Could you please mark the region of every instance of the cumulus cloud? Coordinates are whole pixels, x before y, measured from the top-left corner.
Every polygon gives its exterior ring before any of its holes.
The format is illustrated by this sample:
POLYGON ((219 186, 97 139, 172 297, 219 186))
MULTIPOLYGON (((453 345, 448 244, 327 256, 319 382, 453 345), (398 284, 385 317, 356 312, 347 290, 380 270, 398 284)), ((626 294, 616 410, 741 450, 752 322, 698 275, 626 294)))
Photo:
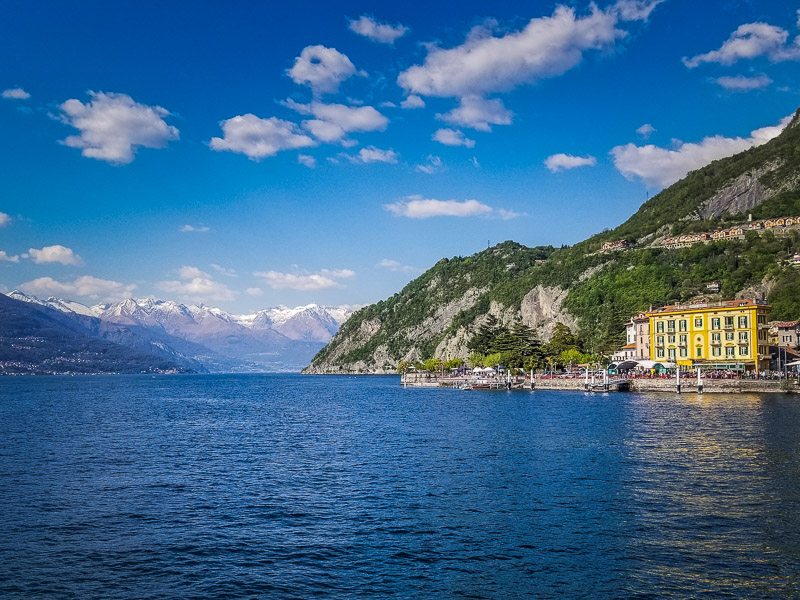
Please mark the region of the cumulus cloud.
POLYGON ((437 118, 444 121, 458 126, 469 127, 481 131, 491 131, 491 125, 509 125, 512 121, 513 113, 505 108, 500 99, 488 99, 474 95, 461 97, 459 106, 444 114, 437 114, 437 118))
POLYGON ((739 137, 731 138, 718 135, 705 138, 698 143, 679 143, 675 149, 660 148, 654 145, 637 146, 631 143, 613 148, 611 152, 615 166, 622 175, 631 180, 638 178, 650 188, 664 188, 679 180, 691 171, 702 167, 717 159, 723 158, 765 143, 779 135, 792 118, 788 116, 777 125, 762 128, 752 131, 750 137, 745 138, 739 137))
POLYGON ((180 227, 179 230, 181 232, 207 232, 211 229, 207 226, 195 226, 187 224, 180 227))
POLYGON ((364 15, 358 19, 349 21, 349 29, 358 34, 380 43, 392 44, 407 32, 408 28, 402 25, 390 25, 377 22, 374 18, 364 15))
POLYGON ((771 84, 773 80, 763 74, 762 75, 750 77, 744 76, 724 76, 714 79, 716 83, 725 89, 731 91, 748 91, 765 88, 771 84))
POLYGON ((562 5, 557 7, 551 17, 532 18, 524 29, 495 36, 496 23, 490 22, 472 29, 463 44, 447 49, 429 44, 427 56, 423 64, 410 67, 398 75, 398 84, 408 92, 422 95, 444 97, 458 97, 489 94, 509 90, 517 86, 560 75, 581 63, 584 52, 612 47, 625 33, 616 27, 624 8, 602 11, 592 4, 590 14, 582 17, 571 8, 562 5))
POLYGON ((0 250, 0 262, 8 262, 19 263, 19 255, 8 255, 6 251, 0 250))
POLYGON ((384 163, 395 164, 398 162, 398 153, 393 150, 383 150, 371 145, 361 149, 355 156, 347 154, 341 155, 352 163, 357 164, 364 164, 380 162, 384 163))
POLYGON ((596 165, 596 158, 592 156, 582 157, 558 153, 548 157, 544 162, 547 169, 554 173, 585 166, 592 166, 596 165))
POLYGON ((52 245, 40 249, 30 248, 27 253, 23 257, 32 259, 36 264, 61 263, 65 265, 80 266, 84 264, 83 260, 79 255, 75 254, 73 250, 62 245, 52 245))
POLYGON ((409 109, 424 108, 426 104, 423 99, 419 95, 411 94, 404 100, 400 104, 401 108, 405 109, 409 109))
POLYGON ((376 264, 377 268, 385 269, 393 272, 416 273, 422 272, 423 269, 407 265, 404 265, 398 261, 384 258, 376 264))
POLYGON ((646 139, 653 133, 657 130, 650 124, 646 123, 636 129, 636 133, 637 133, 641 136, 646 139))
POLYGON ((167 124, 164 118, 170 115, 169 111, 159 106, 149 106, 135 102, 129 95, 115 93, 89 92, 91 100, 85 104, 76 99, 70 99, 61 104, 58 118, 63 122, 79 130, 80 134, 67 137, 61 143, 69 147, 80 149, 83 156, 105 161, 115 165, 131 163, 139 147, 154 148, 164 148, 168 142, 180 138, 178 129, 167 124))
POLYGON ((246 288, 246 293, 251 296, 257 297, 263 295, 263 290, 260 288, 256 287, 246 288))
POLYGON ((315 101, 308 104, 301 104, 291 100, 286 100, 285 105, 301 114, 312 115, 314 118, 302 122, 303 127, 318 139, 324 142, 332 143, 342 140, 347 133, 381 131, 385 130, 389 122, 387 117, 371 106, 350 106, 335 103, 329 104, 315 101))
POLYGON ((168 293, 172 293, 189 300, 203 302, 207 301, 222 302, 234 300, 237 293, 228 288, 225 284, 215 281, 211 275, 196 267, 190 266, 184 266, 177 270, 178 280, 162 281, 155 285, 160 290, 168 293))
POLYGON ((426 156, 426 162, 423 164, 416 165, 415 169, 420 172, 428 174, 433 174, 439 171, 443 168, 443 162, 441 158, 437 156, 431 155, 426 156))
POLYGON ((15 99, 22 100, 30 98, 31 95, 22 88, 11 88, 3 91, 1 95, 3 99, 15 99))
POLYGON ((220 123, 223 131, 223 138, 215 137, 210 140, 210 147, 215 151, 227 151, 243 154, 256 161, 273 156, 282 150, 297 149, 313 146, 317 143, 310 137, 301 131, 299 127, 294 123, 273 117, 263 119, 249 113, 225 120, 220 123))
POLYGON ((71 282, 59 282, 50 277, 43 277, 24 283, 19 286, 22 291, 39 296, 55 296, 65 298, 81 297, 96 300, 112 302, 121 300, 131 297, 136 286, 130 285, 86 275, 77 278, 71 282))
POLYGON ((292 66, 287 72, 296 84, 309 86, 315 94, 336 92, 342 82, 356 73, 356 68, 349 58, 335 49, 319 45, 305 47, 292 66))
POLYGON ((0 212, 0 227, 3 227, 9 225, 11 221, 11 217, 7 214, 2 212, 0 212))
POLYGON ((448 128, 437 129, 431 139, 447 146, 463 146, 467 148, 471 148, 475 146, 475 141, 466 137, 462 131, 448 128))
POLYGON ((305 166, 309 168, 315 168, 317 163, 316 159, 312 156, 303 154, 298 154, 298 163, 305 166))
POLYGON ((720 48, 691 58, 684 57, 683 62, 689 68, 694 68, 704 63, 714 63, 726 65, 730 65, 742 60, 749 60, 765 56, 772 62, 779 62, 791 60, 800 60, 800 35, 795 39, 793 44, 786 44, 789 36, 787 31, 779 27, 765 23, 755 22, 741 25, 736 29, 720 48))
POLYGON ((341 279, 349 279, 355 276, 355 272, 349 269, 338 269, 334 270, 325 269, 314 273, 303 271, 292 273, 284 273, 276 271, 256 272, 252 275, 261 278, 271 289, 285 289, 303 291, 311 291, 342 288, 346 287, 341 283, 341 279))
POLYGON ((487 216, 493 212, 493 208, 474 199, 461 201, 453 200, 426 199, 418 195, 412 195, 401 201, 384 205, 385 209, 395 215, 415 219, 424 219, 439 216, 467 217, 478 216, 487 216))

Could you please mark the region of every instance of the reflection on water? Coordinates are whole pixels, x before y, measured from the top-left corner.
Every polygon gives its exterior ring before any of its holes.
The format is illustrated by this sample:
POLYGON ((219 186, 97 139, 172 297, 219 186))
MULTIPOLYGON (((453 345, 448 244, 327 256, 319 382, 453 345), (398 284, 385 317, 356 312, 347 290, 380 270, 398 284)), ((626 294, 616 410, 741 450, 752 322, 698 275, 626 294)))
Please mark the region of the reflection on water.
POLYGON ((710 596, 794 598, 799 593, 797 572, 800 544, 799 502, 797 460, 800 455, 800 438, 795 434, 798 414, 794 399, 745 394, 741 395, 688 395, 679 397, 639 396, 629 409, 630 425, 627 442, 634 467, 629 484, 636 525, 645 534, 631 539, 632 553, 646 558, 641 569, 634 570, 632 590, 652 588, 685 595, 704 592, 710 596))
POLYGON ((4 598, 403 598, 800 598, 800 398, 786 396, 598 394, 559 392, 491 392, 403 389, 396 379, 281 376, 0 378, 0 596, 4 598))

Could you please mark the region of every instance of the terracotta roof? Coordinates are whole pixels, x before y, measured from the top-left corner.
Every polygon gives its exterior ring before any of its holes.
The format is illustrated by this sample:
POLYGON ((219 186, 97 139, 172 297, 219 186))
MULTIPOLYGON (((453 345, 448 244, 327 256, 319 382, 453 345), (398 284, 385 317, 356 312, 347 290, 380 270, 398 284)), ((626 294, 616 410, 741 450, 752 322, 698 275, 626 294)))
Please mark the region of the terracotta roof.
POLYGON ((655 309, 646 314, 656 316, 660 314, 682 312, 694 312, 699 310, 714 309, 743 308, 759 307, 762 308, 769 308, 769 304, 759 303, 753 300, 732 300, 729 301, 701 303, 690 305, 669 305, 655 309))
POLYGON ((630 343, 632 344, 628 344, 622 347, 621 350, 630 349, 634 349, 636 348, 636 344, 634 343, 630 343))
POLYGON ((800 321, 794 320, 796 321, 782 321, 774 323, 774 326, 778 328, 792 328, 797 327, 800 322, 800 321))

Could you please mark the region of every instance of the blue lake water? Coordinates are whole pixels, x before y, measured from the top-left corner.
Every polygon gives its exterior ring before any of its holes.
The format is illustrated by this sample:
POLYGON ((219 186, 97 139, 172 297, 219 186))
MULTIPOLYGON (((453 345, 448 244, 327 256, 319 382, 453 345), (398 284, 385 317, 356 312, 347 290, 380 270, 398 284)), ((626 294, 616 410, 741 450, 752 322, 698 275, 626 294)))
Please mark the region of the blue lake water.
POLYGON ((400 388, 398 377, 304 377, 297 375, 245 376, 139 376, 0 378, 0 597, 5 598, 568 598, 800 598, 800 396, 593 394, 562 392, 489 392, 400 388))

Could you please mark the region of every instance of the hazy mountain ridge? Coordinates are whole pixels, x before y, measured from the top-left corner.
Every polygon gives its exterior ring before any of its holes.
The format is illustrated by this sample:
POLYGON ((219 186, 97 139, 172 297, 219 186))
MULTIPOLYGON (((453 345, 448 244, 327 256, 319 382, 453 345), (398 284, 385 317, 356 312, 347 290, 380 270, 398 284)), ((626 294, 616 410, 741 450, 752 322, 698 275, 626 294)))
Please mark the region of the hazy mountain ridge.
POLYGON ((668 235, 706 231, 749 219, 800 215, 800 109, 781 134, 765 144, 700 168, 645 202, 636 213, 617 228, 599 233, 570 248, 553 249, 529 248, 514 242, 505 242, 471 256, 443 259, 392 297, 357 311, 303 372, 318 373, 349 371, 391 372, 400 360, 414 361, 432 357, 445 359, 467 356, 466 343, 490 313, 507 326, 519 321, 533 328, 545 342, 557 320, 578 329, 589 350, 611 351, 622 342, 622 324, 632 315, 650 306, 682 301, 706 293, 706 282, 722 281, 722 297, 762 290, 773 307, 774 318, 800 318, 800 273, 785 263, 789 252, 800 252, 800 234, 794 232, 778 241, 772 233, 675 250, 652 247, 652 243, 668 235), (631 249, 620 252, 598 253, 604 241, 628 240, 631 249))
POLYGON ((297 308, 275 307, 245 315, 235 315, 217 308, 200 305, 188 306, 181 303, 144 298, 87 306, 77 302, 55 298, 42 300, 15 290, 8 297, 55 311, 93 337, 110 341, 139 351, 173 360, 184 368, 203 372, 298 370, 328 341, 352 312, 350 307, 322 307, 314 304, 297 308))

